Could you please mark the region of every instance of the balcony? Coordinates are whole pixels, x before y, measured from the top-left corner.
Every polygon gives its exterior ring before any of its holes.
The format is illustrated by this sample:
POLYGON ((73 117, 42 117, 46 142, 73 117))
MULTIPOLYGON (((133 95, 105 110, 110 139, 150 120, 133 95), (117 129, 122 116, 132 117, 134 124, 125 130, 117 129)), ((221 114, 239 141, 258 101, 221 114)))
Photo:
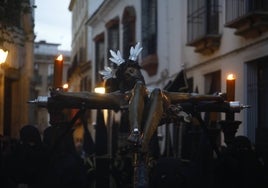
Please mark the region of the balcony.
POLYGON ((242 1, 234 0, 230 0, 232 1, 227 1, 226 6, 226 22, 225 27, 233 28, 236 29, 235 34, 242 37, 247 38, 254 38, 259 36, 263 33, 268 31, 268 1, 260 0, 246 0, 242 1))
POLYGON ((213 53, 219 48, 220 44, 221 36, 219 32, 219 12, 220 8, 217 2, 212 2, 205 0, 200 1, 190 0, 188 2, 187 33, 188 31, 187 40, 187 46, 195 47, 195 52, 200 53, 204 55, 208 55, 213 53))
POLYGON ((186 45, 195 47, 195 50, 193 50, 197 53, 200 53, 204 55, 208 55, 213 53, 218 49, 220 45, 221 35, 211 35, 207 34, 209 35, 203 35, 205 36, 201 37, 200 38, 190 42, 186 45))

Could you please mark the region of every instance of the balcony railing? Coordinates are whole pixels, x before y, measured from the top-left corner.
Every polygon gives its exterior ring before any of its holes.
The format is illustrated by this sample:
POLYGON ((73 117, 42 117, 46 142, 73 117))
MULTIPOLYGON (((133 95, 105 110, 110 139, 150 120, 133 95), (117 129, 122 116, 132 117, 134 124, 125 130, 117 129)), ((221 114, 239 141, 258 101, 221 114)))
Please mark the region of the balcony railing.
POLYGON ((188 3, 188 19, 187 17, 188 23, 187 28, 188 32, 187 45, 195 47, 195 52, 205 54, 212 53, 219 48, 221 35, 219 33, 219 5, 217 0, 205 0, 201 1, 189 0, 188 3))
POLYGON ((255 37, 260 35, 268 30, 268 1, 266 0, 230 0, 226 1, 226 22, 225 26, 228 27, 237 29, 235 33, 237 35, 242 36, 246 38, 250 38, 255 37))

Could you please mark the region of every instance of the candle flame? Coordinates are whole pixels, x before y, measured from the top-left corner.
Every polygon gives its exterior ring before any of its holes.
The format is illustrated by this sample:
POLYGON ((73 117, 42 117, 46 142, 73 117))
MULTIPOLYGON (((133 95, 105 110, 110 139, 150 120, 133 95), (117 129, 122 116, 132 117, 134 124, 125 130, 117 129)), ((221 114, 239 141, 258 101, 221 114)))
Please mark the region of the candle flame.
POLYGON ((56 60, 61 61, 63 60, 63 55, 61 53, 57 58, 56 60))
POLYGON ((235 78, 234 74, 230 74, 227 76, 227 80, 235 80, 235 78))
POLYGON ((104 94, 105 92, 105 87, 97 87, 94 89, 95 93, 97 93, 104 94))
POLYGON ((66 82, 63 86, 63 89, 68 89, 69 86, 66 82))

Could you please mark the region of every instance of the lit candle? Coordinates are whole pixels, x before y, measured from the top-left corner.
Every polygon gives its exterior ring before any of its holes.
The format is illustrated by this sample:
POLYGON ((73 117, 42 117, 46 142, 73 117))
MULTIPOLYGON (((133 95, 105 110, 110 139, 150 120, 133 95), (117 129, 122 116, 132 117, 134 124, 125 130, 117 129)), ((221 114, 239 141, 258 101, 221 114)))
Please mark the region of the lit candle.
POLYGON ((235 76, 233 74, 229 74, 227 77, 226 82, 226 87, 227 101, 234 101, 235 99, 235 76))
POLYGON ((62 83, 63 67, 63 57, 64 56, 60 55, 55 59, 54 66, 54 88, 62 88, 62 83))
POLYGON ((66 84, 62 84, 64 85, 62 86, 64 91, 68 91, 69 86, 68 83, 64 83, 66 84))

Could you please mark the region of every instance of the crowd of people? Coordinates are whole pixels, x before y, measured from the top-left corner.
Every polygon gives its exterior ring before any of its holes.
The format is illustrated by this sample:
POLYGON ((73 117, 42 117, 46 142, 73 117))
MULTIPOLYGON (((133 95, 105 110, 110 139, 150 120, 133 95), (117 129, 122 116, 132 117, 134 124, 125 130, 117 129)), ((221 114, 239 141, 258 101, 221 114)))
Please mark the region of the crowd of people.
MULTIPOLYGON (((2 136, 1 139, 1 169, 0 173, 1 187, 8 188, 44 188, 48 187, 85 188, 94 187, 96 171, 94 163, 93 151, 88 150, 89 146, 85 147, 84 130, 82 124, 77 124, 71 129, 61 126, 50 127, 45 130, 42 138, 37 128, 32 125, 25 125, 20 131, 20 136, 19 140, 12 140, 2 136)), ((198 159, 191 162, 183 162, 181 159, 172 157, 159 157, 149 176, 149 182, 148 187, 154 187, 178 186, 186 188, 191 188, 200 185, 205 185, 208 187, 254 187, 254 186, 263 187, 267 186, 267 170, 254 149, 249 139, 244 136, 236 136, 232 145, 225 148, 221 151, 221 155, 216 159, 207 163, 208 159, 203 159, 207 145, 200 146, 200 152, 197 157, 198 159)))
POLYGON ((63 187, 70 188, 79 187, 83 188, 90 187, 94 178, 94 164, 92 161, 92 157, 90 152, 85 150, 84 143, 84 130, 82 124, 76 124, 73 129, 68 129, 68 126, 61 126, 49 127, 45 130, 42 138, 38 129, 33 125, 25 125, 20 131, 20 136, 19 140, 11 140, 6 137, 1 137, 1 170, 0 174, 1 182, 1 187, 10 188, 28 188, 63 187))

